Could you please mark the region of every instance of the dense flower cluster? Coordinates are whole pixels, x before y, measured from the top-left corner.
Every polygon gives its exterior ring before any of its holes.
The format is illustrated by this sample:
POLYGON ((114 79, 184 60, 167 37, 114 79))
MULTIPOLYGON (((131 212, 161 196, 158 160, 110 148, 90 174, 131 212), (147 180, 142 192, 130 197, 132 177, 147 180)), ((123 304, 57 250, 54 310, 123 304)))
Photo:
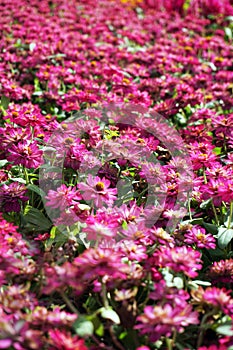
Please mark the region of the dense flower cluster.
POLYGON ((233 293, 233 154, 233 67, 232 63, 233 17, 233 0, 51 0, 2 0, 0 24, 0 229, 0 349, 31 350, 41 349, 50 350, 157 350, 230 350, 233 346, 233 293))

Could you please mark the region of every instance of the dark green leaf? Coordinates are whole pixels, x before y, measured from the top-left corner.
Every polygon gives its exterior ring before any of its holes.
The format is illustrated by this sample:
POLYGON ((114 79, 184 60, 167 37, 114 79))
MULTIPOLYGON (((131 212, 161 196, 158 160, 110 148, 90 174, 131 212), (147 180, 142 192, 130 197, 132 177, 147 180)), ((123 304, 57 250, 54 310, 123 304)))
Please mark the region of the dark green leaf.
POLYGON ((45 192, 37 186, 33 184, 29 184, 27 187, 28 189, 36 193, 41 196, 45 196, 45 192))
POLYGON ((203 222, 203 225, 207 231, 208 232, 214 234, 214 235, 217 234, 218 230, 218 227, 214 224, 207 223, 203 222))
POLYGON ((49 230, 52 224, 50 220, 45 217, 45 216, 39 209, 28 206, 25 209, 25 214, 23 218, 24 224, 24 228, 30 230, 37 230, 38 232, 45 231, 49 230))

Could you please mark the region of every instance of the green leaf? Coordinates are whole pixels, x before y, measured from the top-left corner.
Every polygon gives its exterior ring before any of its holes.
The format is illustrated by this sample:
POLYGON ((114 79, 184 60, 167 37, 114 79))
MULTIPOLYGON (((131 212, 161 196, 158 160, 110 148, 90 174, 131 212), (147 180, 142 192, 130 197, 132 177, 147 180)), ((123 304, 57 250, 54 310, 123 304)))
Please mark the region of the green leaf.
POLYGON ((88 320, 87 319, 85 316, 79 316, 78 318, 73 325, 73 329, 75 330, 76 334, 77 334, 81 337, 88 337, 93 335, 94 330, 94 326, 92 322, 88 320))
POLYGON ((201 218, 196 218, 198 219, 194 219, 190 220, 190 223, 193 225, 198 225, 203 223, 203 219, 201 218))
POLYGON ((211 283, 207 281, 197 280, 193 280, 192 282, 199 285, 207 286, 211 286, 211 283))
POLYGON ((224 29, 226 37, 230 42, 232 40, 233 36, 233 34, 231 28, 227 27, 224 29))
POLYGON ((129 329, 128 328, 126 336, 123 338, 121 340, 123 344, 123 348, 129 350, 134 350, 138 347, 137 343, 138 335, 136 331, 137 330, 129 329))
POLYGON ((212 235, 216 235, 218 232, 218 227, 214 224, 207 223, 203 222, 203 225, 207 231, 208 232, 214 234, 212 235))
POLYGON ((174 277, 173 281, 173 285, 178 289, 180 289, 184 288, 184 283, 182 278, 180 277, 174 277))
POLYGON ((182 221, 181 224, 182 225, 192 224, 193 225, 202 225, 203 223, 203 219, 201 218, 197 218, 199 219, 186 220, 182 221))
POLYGON ((28 189, 36 193, 41 196, 45 196, 45 192, 37 186, 33 184, 29 184, 27 187, 28 189))
POLYGON ((0 161, 0 168, 4 166, 8 163, 8 161, 4 159, 3 159, 1 160, 0 161))
POLYGON ((221 154, 222 152, 222 148, 220 147, 215 147, 213 150, 213 152, 217 155, 221 154))
POLYGON ((98 317, 96 313, 94 313, 94 314, 87 317, 87 319, 93 323, 95 335, 96 333, 99 336, 103 336, 104 334, 104 326, 102 322, 101 322, 99 317, 98 317))
POLYGON ((26 180, 21 178, 11 178, 11 180, 17 182, 21 183, 26 184, 26 180))
POLYGON ((217 239, 218 237, 218 242, 219 248, 223 249, 229 244, 233 237, 233 229, 227 229, 226 227, 222 226, 218 228, 218 234, 217 239))
POLYGON ((123 331, 119 336, 118 338, 121 340, 123 339, 127 336, 127 332, 125 331, 123 331))
POLYGON ((95 331, 95 332, 98 336, 102 337, 104 334, 104 327, 102 323, 101 322, 99 326, 95 331))
POLYGON ((54 239, 58 230, 56 226, 53 226, 51 230, 50 231, 50 238, 53 239, 54 239))
POLYGON ((3 95, 2 97, 1 95, 1 105, 4 109, 5 111, 7 109, 10 102, 10 99, 7 97, 3 95))
POLYGON ((114 310, 109 307, 110 308, 102 308, 100 309, 100 313, 103 318, 111 320, 112 322, 116 324, 120 324, 120 319, 118 315, 114 310))
POLYGON ((51 221, 45 217, 45 216, 39 209, 28 206, 25 209, 24 215, 23 218, 24 229, 33 230, 37 230, 35 231, 41 232, 49 230, 52 225, 51 221))
POLYGON ((214 250, 210 249, 212 250, 208 250, 208 253, 211 257, 214 262, 217 259, 224 259, 224 255, 223 251, 219 248, 215 248, 214 250))
POLYGON ((127 229, 128 225, 126 221, 124 219, 122 223, 122 227, 125 231, 127 229))
MULTIPOLYGON (((224 218, 224 223, 225 227, 227 227, 228 228, 230 214, 230 211, 228 211, 228 214, 227 212, 224 218)), ((232 228, 233 224, 233 217, 231 217, 230 225, 229 229, 230 228, 232 228)))
POLYGON ((210 198, 206 200, 201 203, 200 206, 201 209, 205 209, 210 206, 212 199, 213 198, 210 198))
POLYGON ((185 349, 183 345, 179 343, 176 342, 176 346, 178 350, 184 350, 185 349))
POLYGON ((29 49, 32 53, 33 52, 36 46, 36 43, 30 43, 29 45, 29 49))
POLYGON ((187 122, 187 120, 186 116, 181 113, 177 113, 175 116, 175 121, 181 124, 181 125, 185 125, 187 122))
POLYGON ((224 324, 219 326, 218 328, 217 326, 216 332, 222 335, 229 336, 233 336, 233 331, 232 326, 233 326, 231 321, 229 321, 224 324))

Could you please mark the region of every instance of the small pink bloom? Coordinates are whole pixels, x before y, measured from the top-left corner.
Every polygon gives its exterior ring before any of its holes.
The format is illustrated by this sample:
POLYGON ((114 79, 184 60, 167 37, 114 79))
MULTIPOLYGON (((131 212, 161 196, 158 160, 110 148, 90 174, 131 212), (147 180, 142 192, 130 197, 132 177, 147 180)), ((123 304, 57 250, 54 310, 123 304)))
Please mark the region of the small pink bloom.
POLYGON ((83 191, 82 195, 84 200, 93 200, 95 205, 99 208, 103 206, 103 203, 106 203, 108 205, 112 205, 114 201, 115 200, 116 200, 117 189, 115 188, 113 189, 109 188, 110 184, 110 181, 104 178, 101 179, 101 178, 97 176, 95 177, 89 174, 87 178, 87 180, 86 184, 81 182, 78 186, 81 191, 83 191))

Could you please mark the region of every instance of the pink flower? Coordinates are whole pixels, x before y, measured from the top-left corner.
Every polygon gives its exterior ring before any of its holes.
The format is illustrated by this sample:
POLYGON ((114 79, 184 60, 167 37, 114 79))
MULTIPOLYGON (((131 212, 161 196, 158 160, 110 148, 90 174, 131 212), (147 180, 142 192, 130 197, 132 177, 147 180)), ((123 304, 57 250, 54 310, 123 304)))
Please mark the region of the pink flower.
POLYGON ((29 125, 33 127, 41 125, 43 126, 46 125, 46 119, 44 115, 42 115, 39 107, 29 102, 30 103, 25 103, 21 105, 15 104, 10 105, 8 109, 8 113, 4 119, 5 119, 9 118, 11 122, 25 127, 29 125))
POLYGON ((46 205, 51 207, 52 208, 58 208, 61 210, 65 210, 65 209, 73 204, 77 204, 77 200, 78 201, 82 198, 75 187, 67 187, 67 186, 63 184, 55 191, 50 189, 46 198, 48 201, 46 205))
POLYGON ((146 253, 146 247, 142 245, 136 243, 132 241, 123 241, 120 245, 123 257, 127 256, 129 260, 135 260, 139 262, 143 260, 146 260, 148 257, 146 253))
POLYGON ((9 155, 7 155, 7 161, 11 161, 15 164, 19 164, 24 166, 27 168, 38 168, 42 163, 42 153, 43 153, 38 147, 36 143, 37 142, 31 142, 28 140, 22 142, 15 145, 16 144, 13 145, 8 149, 9 155))
POLYGON ((12 212, 12 211, 16 212, 20 212, 21 208, 21 202, 26 202, 29 198, 25 196, 27 189, 25 186, 17 182, 12 183, 8 185, 4 184, 0 187, 0 210, 7 212, 12 212))
POLYGON ((87 233, 88 233, 88 239, 91 240, 95 240, 99 238, 101 238, 110 239, 115 237, 117 233, 117 231, 120 225, 119 226, 120 215, 114 212, 109 212, 102 210, 103 211, 98 211, 95 216, 89 216, 86 221, 87 227, 82 230, 87 233))
POLYGON ((135 328, 140 330, 141 334, 150 334, 150 340, 154 341, 158 340, 161 336, 170 336, 173 330, 176 329, 180 332, 184 331, 184 327, 190 324, 198 324, 198 313, 192 310, 192 306, 186 303, 184 307, 173 307, 169 304, 152 306, 146 306, 143 314, 136 319, 140 322, 135 328))
POLYGON ((222 192, 225 191, 224 180, 222 177, 220 177, 217 179, 216 180, 211 178, 209 179, 207 184, 202 184, 204 185, 200 186, 200 191, 202 195, 202 199, 205 200, 212 198, 213 200, 213 204, 217 206, 221 205, 222 200, 223 200, 222 196, 223 196, 222 192), (219 190, 222 189, 221 191, 219 190))
MULTIPOLYGON (((90 248, 87 250, 74 260, 73 265, 79 267, 79 276, 81 276, 83 281, 90 280, 97 278, 104 278, 108 277, 110 280, 119 279, 119 278, 124 280, 126 276, 125 277, 126 266, 121 260, 121 255, 119 252, 115 252, 113 248, 102 248, 94 249, 90 248)), ((74 281, 73 283, 78 283, 74 281)))
POLYGON ((84 191, 82 195, 84 200, 93 200, 96 207, 100 208, 104 205, 102 204, 105 203, 110 206, 113 204, 114 200, 116 200, 117 189, 115 188, 113 189, 109 188, 110 184, 110 181, 104 178, 97 177, 99 176, 93 177, 92 175, 88 174, 87 181, 87 183, 80 183, 78 186, 81 191, 84 191))
POLYGON ((147 162, 147 163, 142 164, 142 169, 139 173, 142 177, 146 179, 147 182, 151 185, 157 185, 166 182, 166 169, 163 169, 161 165, 158 163, 147 162))
POLYGON ((209 274, 211 277, 214 283, 220 283, 218 282, 227 283, 232 283, 233 281, 233 260, 232 258, 230 259, 223 260, 217 261, 216 260, 210 268, 209 274))
POLYGON ((51 329, 49 332, 49 341, 50 345, 49 350, 85 350, 89 349, 85 346, 83 339, 79 339, 78 336, 72 336, 71 333, 64 331, 56 329, 51 329))
POLYGON ((190 244, 195 244, 197 247, 198 248, 215 249, 216 245, 215 242, 215 238, 210 234, 206 234, 206 232, 204 228, 197 226, 196 227, 192 227, 184 236, 185 238, 184 242, 190 244))
POLYGON ((212 346, 207 347, 209 346, 203 346, 198 348, 198 350, 227 350, 227 347, 224 345, 210 345, 212 346))
POLYGON ((200 252, 196 251, 190 247, 182 246, 180 247, 174 247, 172 248, 162 247, 154 253, 153 258, 155 263, 161 267, 167 267, 171 268, 174 272, 182 272, 189 277, 195 277, 199 274, 195 271, 202 268, 200 256, 201 257, 200 252))
POLYGON ((212 305, 220 309, 227 314, 233 314, 233 300, 230 295, 230 290, 227 291, 225 288, 209 287, 204 291, 203 296, 203 300, 207 303, 212 305))

